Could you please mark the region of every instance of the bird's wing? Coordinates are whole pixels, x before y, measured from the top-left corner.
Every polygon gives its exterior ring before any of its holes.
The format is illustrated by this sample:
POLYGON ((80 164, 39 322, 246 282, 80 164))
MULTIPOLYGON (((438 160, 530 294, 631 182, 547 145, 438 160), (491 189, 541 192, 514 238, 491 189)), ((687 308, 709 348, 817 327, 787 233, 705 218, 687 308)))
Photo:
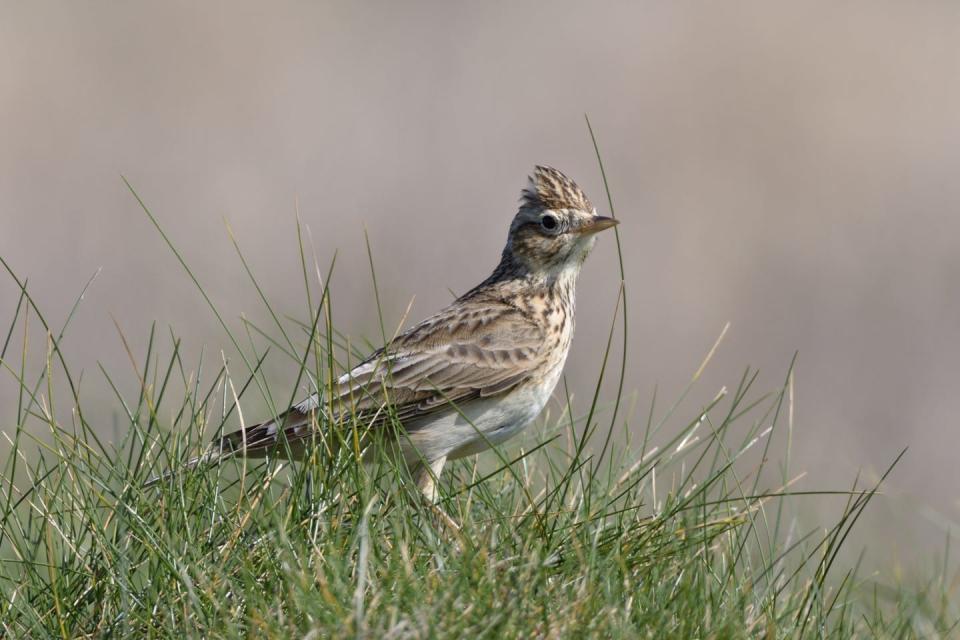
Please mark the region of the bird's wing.
POLYGON ((415 429, 418 421, 450 403, 458 406, 471 400, 503 394, 529 378, 542 361, 544 334, 542 328, 510 304, 485 302, 455 305, 424 321, 396 339, 388 349, 379 351, 339 379, 334 394, 334 410, 340 414, 366 416, 388 404, 408 430, 415 429))
POLYGON ((226 435, 211 446, 217 457, 229 452, 243 452, 254 455, 273 449, 281 435, 290 444, 310 438, 314 412, 332 410, 333 418, 356 417, 363 425, 366 420, 374 426, 387 422, 394 416, 410 431, 450 403, 461 409, 472 401, 504 394, 531 377, 544 360, 545 331, 528 316, 507 303, 487 300, 470 302, 461 300, 400 335, 386 348, 377 351, 338 380, 328 401, 321 403, 318 395, 313 395, 274 420, 226 435))

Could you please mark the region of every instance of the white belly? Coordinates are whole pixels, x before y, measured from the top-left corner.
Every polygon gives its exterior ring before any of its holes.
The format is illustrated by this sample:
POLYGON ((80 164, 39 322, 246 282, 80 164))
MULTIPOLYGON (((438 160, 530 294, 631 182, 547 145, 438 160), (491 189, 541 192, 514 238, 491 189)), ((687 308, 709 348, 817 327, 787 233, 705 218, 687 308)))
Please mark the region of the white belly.
POLYGON ((562 369, 562 362, 541 385, 527 385, 501 397, 474 401, 464 407, 460 407, 462 414, 456 411, 444 412, 428 423, 419 425, 406 436, 408 441, 402 444, 405 455, 410 463, 421 459, 432 460, 445 456, 450 460, 478 453, 490 447, 501 443, 516 435, 532 422, 541 412, 553 391, 562 369))

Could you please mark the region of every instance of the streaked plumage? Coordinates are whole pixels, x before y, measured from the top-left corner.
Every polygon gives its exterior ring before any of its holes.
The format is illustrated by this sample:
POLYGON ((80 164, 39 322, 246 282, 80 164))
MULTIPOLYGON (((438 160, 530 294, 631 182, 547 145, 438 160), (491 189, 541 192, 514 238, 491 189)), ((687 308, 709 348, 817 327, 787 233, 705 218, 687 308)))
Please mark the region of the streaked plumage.
POLYGON ((435 481, 446 460, 473 454, 515 435, 541 412, 559 379, 572 338, 574 321, 574 294, 577 275, 594 242, 594 233, 614 225, 616 220, 600 217, 578 186, 558 170, 537 166, 521 196, 521 205, 512 222, 501 260, 491 276, 441 311, 398 336, 386 348, 378 350, 338 380, 331 399, 312 396, 289 410, 277 419, 224 436, 190 466, 212 462, 239 452, 252 457, 270 454, 300 456, 318 423, 316 412, 333 410, 333 421, 342 415, 356 416, 364 424, 372 421, 374 428, 394 415, 404 427, 399 445, 409 464, 416 466, 417 483, 429 498, 435 498, 435 481), (392 412, 383 411, 388 401, 392 412))

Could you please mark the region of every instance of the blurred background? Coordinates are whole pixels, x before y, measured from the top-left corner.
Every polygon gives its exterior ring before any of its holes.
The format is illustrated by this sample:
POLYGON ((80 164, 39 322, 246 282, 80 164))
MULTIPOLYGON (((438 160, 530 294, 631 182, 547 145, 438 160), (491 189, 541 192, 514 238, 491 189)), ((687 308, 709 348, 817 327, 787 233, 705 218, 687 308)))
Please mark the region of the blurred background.
MULTIPOLYGON (((307 318, 296 236, 297 206, 323 268, 338 251, 333 283, 335 320, 355 338, 379 336, 362 228, 369 231, 388 326, 397 323, 413 297, 410 322, 425 316, 486 276, 497 262, 524 178, 536 162, 554 165, 575 178, 605 214, 603 186, 583 116, 588 112, 597 132, 619 218, 627 274, 630 425, 642 429, 655 385, 663 409, 677 397, 728 320, 732 326, 681 418, 688 419, 722 386, 734 387, 747 365, 760 368, 757 390, 776 390, 798 350, 792 469, 808 471, 799 488, 845 488, 859 472, 874 479, 904 446, 911 448, 854 534, 881 568, 897 569, 940 550, 958 514, 960 423, 960 4, 945 2, 770 2, 489 3, 109 3, 0 3, 0 254, 22 278, 55 327, 61 324, 85 282, 100 268, 62 347, 75 368, 84 369, 84 401, 115 407, 97 363, 137 389, 114 318, 136 354, 144 354, 150 323, 184 336, 184 351, 194 363, 202 345, 214 354, 230 345, 214 317, 120 179, 126 176, 160 221, 233 328, 243 314, 267 326, 267 317, 230 243, 225 219, 278 311, 307 318)), ((590 393, 615 307, 619 278, 613 237, 602 237, 580 280, 577 338, 566 370, 570 387, 581 398, 590 393)), ((0 277, 0 323, 6 330, 19 296, 12 280, 0 277)), ((811 499, 799 509, 810 524, 839 511, 839 501, 811 499)), ((296 375, 288 361, 268 364, 279 385, 296 375)), ((17 387, 5 370, 0 403, 12 403, 17 387)))

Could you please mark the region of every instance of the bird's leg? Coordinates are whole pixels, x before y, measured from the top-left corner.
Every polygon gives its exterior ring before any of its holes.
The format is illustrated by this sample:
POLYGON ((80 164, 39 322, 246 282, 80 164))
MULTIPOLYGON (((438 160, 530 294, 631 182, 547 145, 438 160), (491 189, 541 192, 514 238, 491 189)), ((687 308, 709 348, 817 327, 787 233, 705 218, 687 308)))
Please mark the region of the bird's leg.
POLYGON ((435 460, 422 462, 418 465, 414 473, 414 480, 424 499, 429 507, 445 526, 459 536, 460 528, 450 515, 437 505, 439 477, 446 462, 446 455, 435 460))
POLYGON ((446 455, 437 459, 430 461, 426 461, 419 463, 414 473, 414 479, 417 486, 428 503, 435 504, 438 498, 438 489, 437 485, 441 473, 446 461, 446 455))

